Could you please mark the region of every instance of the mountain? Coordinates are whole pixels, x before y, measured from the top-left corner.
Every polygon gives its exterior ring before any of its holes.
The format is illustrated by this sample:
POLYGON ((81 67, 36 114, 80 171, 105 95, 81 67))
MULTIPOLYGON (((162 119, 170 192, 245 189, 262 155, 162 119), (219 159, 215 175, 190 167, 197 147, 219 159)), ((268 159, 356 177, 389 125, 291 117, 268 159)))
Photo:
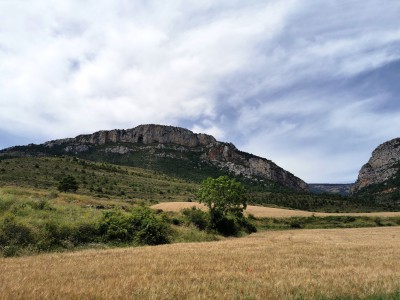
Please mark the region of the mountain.
POLYGON ((361 169, 359 173, 358 178, 351 191, 354 196, 369 198, 379 203, 400 204, 400 138, 396 138, 380 145, 373 151, 370 159, 361 169))
POLYGON ((145 168, 163 172, 197 182, 209 176, 214 176, 227 173, 264 184, 279 185, 295 191, 308 191, 308 185, 302 180, 277 165, 271 161, 239 150, 232 144, 218 141, 210 135, 204 134, 197 134, 187 129, 177 127, 149 124, 151 125, 141 125, 131 129, 123 130, 98 131, 92 134, 80 135, 76 137, 50 141, 39 145, 32 144, 25 146, 17 146, 5 149, 0 151, 0 156, 7 157, 22 157, 55 156, 67 155, 95 161, 102 161, 122 165, 145 168))
POLYGON ((320 194, 325 194, 323 193, 330 194, 339 194, 343 196, 346 196, 350 194, 351 188, 354 184, 309 184, 310 191, 313 193, 320 194))

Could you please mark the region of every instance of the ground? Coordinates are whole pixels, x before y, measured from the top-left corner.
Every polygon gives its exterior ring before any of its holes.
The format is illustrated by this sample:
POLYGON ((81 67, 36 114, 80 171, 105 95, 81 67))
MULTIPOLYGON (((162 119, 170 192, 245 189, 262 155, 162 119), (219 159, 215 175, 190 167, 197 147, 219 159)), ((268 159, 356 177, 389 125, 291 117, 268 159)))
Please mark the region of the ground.
POLYGON ((161 246, 99 250, 88 250, 72 253, 42 255, 18 258, 0 258, 0 299, 264 299, 318 298, 327 299, 347 297, 362 299, 367 296, 392 294, 394 299, 399 296, 400 280, 400 231, 398 227, 348 229, 265 231, 242 238, 225 239, 217 242, 174 244, 161 246))

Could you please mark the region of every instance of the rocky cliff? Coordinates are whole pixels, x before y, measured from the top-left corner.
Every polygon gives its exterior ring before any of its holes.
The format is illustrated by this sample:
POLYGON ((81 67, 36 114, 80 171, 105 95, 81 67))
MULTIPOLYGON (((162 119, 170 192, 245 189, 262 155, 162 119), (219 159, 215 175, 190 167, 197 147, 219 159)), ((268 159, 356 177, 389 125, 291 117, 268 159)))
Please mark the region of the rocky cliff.
MULTIPOLYGON (((360 191, 365 188, 373 185, 382 184, 387 186, 387 182, 394 179, 397 175, 399 171, 400 163, 400 138, 397 138, 384 143, 377 147, 373 152, 371 157, 367 163, 360 170, 358 178, 356 182, 352 188, 352 193, 356 193, 360 191)), ((397 187, 389 187, 388 185, 388 189, 392 189, 397 187)))
POLYGON ((177 127, 156 125, 151 124, 149 125, 141 125, 132 129, 124 130, 99 131, 92 134, 84 135, 80 135, 74 138, 64 139, 51 141, 44 144, 47 147, 53 147, 56 145, 72 144, 77 146, 82 145, 102 145, 112 143, 141 143, 145 145, 154 144, 174 144, 186 147, 191 147, 204 146, 214 142, 216 142, 215 138, 206 134, 195 134, 191 131, 187 129, 177 127))
POLYGON ((221 170, 251 179, 272 181, 297 191, 308 191, 308 184, 269 160, 240 151, 232 144, 217 141, 214 137, 206 134, 197 134, 187 129, 177 127, 157 125, 141 125, 131 129, 121 130, 101 131, 86 135, 82 135, 72 138, 49 141, 41 145, 33 145, 22 147, 14 147, 0 151, 0 155, 26 156, 36 155, 58 155, 62 154, 75 155, 86 158, 88 153, 102 153, 103 157, 113 155, 126 156, 130 155, 136 159, 141 159, 137 153, 144 153, 147 158, 151 155, 151 162, 161 158, 175 159, 174 163, 179 164, 179 160, 194 160, 198 162, 204 162, 214 166, 221 170))

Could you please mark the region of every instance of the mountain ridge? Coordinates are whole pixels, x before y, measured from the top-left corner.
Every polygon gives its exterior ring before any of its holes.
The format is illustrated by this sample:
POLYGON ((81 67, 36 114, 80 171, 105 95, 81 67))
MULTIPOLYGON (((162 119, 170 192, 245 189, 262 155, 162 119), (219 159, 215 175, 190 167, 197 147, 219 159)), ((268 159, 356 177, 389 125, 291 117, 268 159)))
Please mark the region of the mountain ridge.
MULTIPOLYGON (((89 134, 79 135, 74 138, 59 139, 46 142, 38 145, 32 144, 25 146, 15 146, 0 151, 0 155, 14 157, 60 155, 73 155, 89 159, 100 158, 121 164, 138 165, 142 164, 159 167, 163 164, 177 164, 190 165, 200 170, 204 163, 213 166, 219 170, 231 173, 237 176, 242 176, 254 180, 261 181, 265 180, 274 182, 296 191, 308 191, 308 185, 304 181, 267 159, 238 150, 232 143, 220 142, 210 135, 202 133, 195 133, 188 129, 179 127, 151 124, 145 124, 129 129, 102 130, 89 134)), ((172 167, 180 167, 176 165, 172 167)))

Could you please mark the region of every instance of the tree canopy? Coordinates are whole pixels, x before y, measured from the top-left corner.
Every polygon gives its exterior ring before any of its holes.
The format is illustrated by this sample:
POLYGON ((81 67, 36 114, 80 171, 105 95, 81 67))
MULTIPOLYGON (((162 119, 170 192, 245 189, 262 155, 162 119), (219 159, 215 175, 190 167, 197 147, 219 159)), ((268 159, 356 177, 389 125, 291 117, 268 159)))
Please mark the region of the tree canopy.
POLYGON ((221 176, 215 179, 210 177, 203 181, 198 191, 197 195, 199 202, 205 204, 209 208, 210 212, 211 218, 216 215, 224 216, 230 212, 241 215, 243 211, 247 206, 247 197, 245 188, 238 182, 234 179, 231 179, 227 176, 221 176))

